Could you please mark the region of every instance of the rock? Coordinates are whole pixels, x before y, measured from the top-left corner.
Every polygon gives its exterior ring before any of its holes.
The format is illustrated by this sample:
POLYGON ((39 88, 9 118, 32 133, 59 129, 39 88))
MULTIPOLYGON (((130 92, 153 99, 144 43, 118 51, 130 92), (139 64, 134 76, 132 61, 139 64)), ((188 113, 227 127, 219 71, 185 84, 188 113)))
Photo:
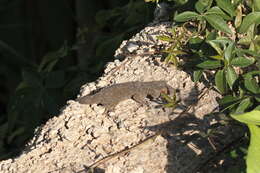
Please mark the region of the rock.
MULTIPOLYGON (((179 96, 182 101, 182 106, 173 112, 168 109, 163 109, 157 102, 147 101, 151 104, 142 106, 132 100, 127 100, 122 102, 117 105, 114 112, 110 112, 108 115, 104 114, 104 107, 97 105, 81 105, 74 101, 68 101, 68 103, 60 115, 51 119, 44 125, 38 128, 38 134, 30 141, 22 154, 18 157, 0 162, 0 173, 28 173, 28 172, 39 173, 86 172, 86 168, 91 166, 99 172, 114 173, 189 173, 198 172, 199 168, 207 163, 210 158, 219 151, 227 144, 238 137, 237 133, 230 131, 231 127, 227 126, 220 126, 219 130, 225 133, 224 137, 214 139, 223 145, 212 146, 209 142, 207 138, 198 137, 190 141, 184 138, 192 137, 204 129, 207 130, 211 124, 204 121, 204 116, 210 113, 217 108, 216 97, 221 96, 213 90, 209 90, 188 113, 178 116, 181 111, 191 105, 198 100, 198 96, 202 91, 205 86, 201 83, 196 84, 192 82, 191 78, 185 71, 180 71, 173 67, 169 67, 164 63, 160 61, 160 57, 146 51, 148 50, 153 51, 152 47, 163 45, 167 46, 167 43, 157 40, 156 36, 167 32, 170 27, 171 23, 161 23, 148 26, 130 40, 124 42, 116 52, 115 56, 124 55, 125 59, 121 62, 117 61, 108 64, 105 74, 97 81, 83 86, 81 91, 81 95, 85 95, 98 88, 111 84, 133 81, 144 81, 165 80, 170 85, 180 91, 179 96), (140 55, 129 56, 129 52, 125 52, 126 46, 140 55), (110 158, 112 159, 102 160, 104 158, 110 158), (161 129, 165 132, 160 134, 161 129), (114 156, 115 152, 120 154, 114 156), (133 46, 129 47, 130 42, 133 46)), ((219 122, 214 118, 215 123, 219 122)))

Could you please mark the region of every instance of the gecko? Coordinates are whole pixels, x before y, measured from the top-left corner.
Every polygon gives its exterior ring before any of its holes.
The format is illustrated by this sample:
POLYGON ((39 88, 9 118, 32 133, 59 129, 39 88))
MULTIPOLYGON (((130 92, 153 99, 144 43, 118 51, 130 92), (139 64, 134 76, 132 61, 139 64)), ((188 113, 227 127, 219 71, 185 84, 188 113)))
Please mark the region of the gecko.
POLYGON ((112 111, 113 111, 116 105, 120 102, 128 99, 132 99, 142 105, 146 104, 146 102, 145 98, 150 97, 154 99, 160 97, 161 93, 170 94, 172 94, 174 90, 171 86, 166 83, 166 81, 158 81, 144 82, 134 81, 132 82, 128 82, 116 84, 106 87, 103 88, 98 92, 94 94, 90 94, 76 99, 80 104, 99 104, 105 107, 105 112, 112 111))

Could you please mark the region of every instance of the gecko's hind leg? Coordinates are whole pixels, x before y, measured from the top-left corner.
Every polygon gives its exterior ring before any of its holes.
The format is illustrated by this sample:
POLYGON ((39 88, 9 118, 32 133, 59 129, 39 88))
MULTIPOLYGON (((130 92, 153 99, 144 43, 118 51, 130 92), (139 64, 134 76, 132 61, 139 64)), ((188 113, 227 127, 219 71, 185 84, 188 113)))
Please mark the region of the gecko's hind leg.
POLYGON ((101 105, 105 107, 105 112, 104 112, 107 116, 109 112, 114 112, 115 110, 115 105, 113 104, 103 104, 101 105))

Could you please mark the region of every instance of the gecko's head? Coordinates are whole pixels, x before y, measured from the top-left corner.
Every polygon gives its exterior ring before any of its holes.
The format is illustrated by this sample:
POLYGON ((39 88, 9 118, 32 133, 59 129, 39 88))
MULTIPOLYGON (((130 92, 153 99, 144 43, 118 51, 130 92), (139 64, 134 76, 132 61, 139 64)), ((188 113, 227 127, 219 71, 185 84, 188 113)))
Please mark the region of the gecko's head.
POLYGON ((154 90, 161 92, 159 93, 169 94, 170 93, 169 86, 166 82, 167 81, 154 81, 150 83, 152 84, 151 85, 153 89, 156 89, 154 90))

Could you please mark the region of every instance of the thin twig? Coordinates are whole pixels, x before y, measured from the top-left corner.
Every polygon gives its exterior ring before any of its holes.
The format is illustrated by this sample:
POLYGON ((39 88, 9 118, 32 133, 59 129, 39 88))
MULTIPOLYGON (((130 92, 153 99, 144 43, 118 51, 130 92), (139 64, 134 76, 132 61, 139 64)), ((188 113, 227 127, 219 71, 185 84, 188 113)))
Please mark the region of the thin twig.
POLYGON ((79 173, 84 171, 88 171, 88 170, 96 168, 97 166, 109 160, 110 160, 115 157, 120 156, 137 148, 138 147, 139 147, 145 144, 151 140, 153 140, 163 132, 160 131, 155 134, 149 137, 142 141, 130 148, 127 148, 113 154, 107 156, 103 158, 98 161, 95 162, 89 166, 87 170, 85 169, 78 172, 79 173))

